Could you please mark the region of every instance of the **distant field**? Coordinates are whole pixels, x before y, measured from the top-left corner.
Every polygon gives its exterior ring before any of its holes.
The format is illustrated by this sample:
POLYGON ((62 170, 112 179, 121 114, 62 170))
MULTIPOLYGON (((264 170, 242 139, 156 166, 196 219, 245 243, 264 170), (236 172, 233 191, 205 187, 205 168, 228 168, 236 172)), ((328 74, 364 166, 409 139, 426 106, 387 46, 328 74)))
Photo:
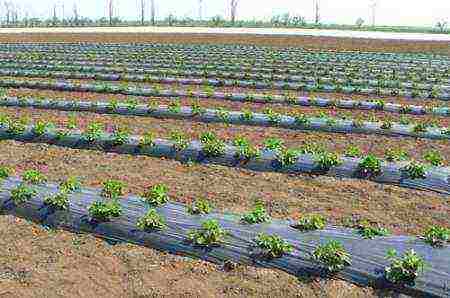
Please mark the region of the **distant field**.
POLYGON ((450 34, 433 34, 411 33, 383 32, 354 31, 346 30, 301 29, 269 28, 215 28, 193 27, 87 27, 85 28, 4 28, 0 29, 0 34, 5 33, 174 33, 205 34, 245 34, 268 35, 283 35, 306 36, 314 36, 356 38, 385 39, 399 40, 444 41, 450 41, 450 34))

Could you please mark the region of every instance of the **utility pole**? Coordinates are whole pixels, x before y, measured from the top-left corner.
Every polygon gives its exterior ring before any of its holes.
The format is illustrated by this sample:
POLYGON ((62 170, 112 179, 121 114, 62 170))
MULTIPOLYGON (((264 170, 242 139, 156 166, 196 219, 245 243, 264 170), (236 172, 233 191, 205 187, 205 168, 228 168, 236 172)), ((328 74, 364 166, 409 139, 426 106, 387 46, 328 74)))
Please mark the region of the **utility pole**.
POLYGON ((315 20, 315 24, 318 25, 320 21, 320 13, 319 4, 319 0, 314 0, 314 10, 315 20))
POLYGON ((378 4, 377 0, 371 0, 371 2, 369 6, 370 6, 372 19, 372 27, 375 27, 376 21, 376 9, 378 4))

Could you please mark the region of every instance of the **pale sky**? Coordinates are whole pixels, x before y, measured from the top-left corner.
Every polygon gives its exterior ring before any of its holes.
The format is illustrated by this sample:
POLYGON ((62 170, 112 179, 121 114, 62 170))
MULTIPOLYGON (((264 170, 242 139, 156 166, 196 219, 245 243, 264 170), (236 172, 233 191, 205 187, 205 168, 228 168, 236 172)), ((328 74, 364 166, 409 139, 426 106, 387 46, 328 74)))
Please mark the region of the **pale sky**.
MULTIPOLYGON (((434 26, 437 21, 443 19, 450 20, 450 0, 428 0, 424 1, 414 0, 378 0, 376 25, 419 25, 434 26)), ((289 13, 302 15, 308 20, 313 20, 313 0, 239 0, 238 18, 253 19, 269 18, 273 14, 289 13)), ((26 8, 30 12, 30 16, 49 17, 52 13, 54 3, 58 4, 58 15, 62 17, 63 5, 66 17, 71 16, 73 4, 77 3, 80 15, 96 18, 107 15, 106 0, 12 0, 15 4, 22 8, 26 8)), ((371 23, 371 15, 369 7, 370 0, 320 0, 321 21, 325 23, 335 23, 354 24, 358 17, 362 17, 367 23, 371 23)), ((163 18, 171 13, 180 16, 198 17, 198 0, 155 0, 157 8, 157 18, 163 18)), ((219 14, 228 17, 228 7, 230 0, 203 0, 203 17, 207 18, 219 14)), ((115 13, 126 19, 137 19, 138 0, 115 0, 115 13)), ((0 9, 0 16, 4 17, 2 13, 3 9, 0 9)), ((147 19, 150 10, 147 8, 147 19)), ((145 1, 150 4, 150 0, 145 1)))

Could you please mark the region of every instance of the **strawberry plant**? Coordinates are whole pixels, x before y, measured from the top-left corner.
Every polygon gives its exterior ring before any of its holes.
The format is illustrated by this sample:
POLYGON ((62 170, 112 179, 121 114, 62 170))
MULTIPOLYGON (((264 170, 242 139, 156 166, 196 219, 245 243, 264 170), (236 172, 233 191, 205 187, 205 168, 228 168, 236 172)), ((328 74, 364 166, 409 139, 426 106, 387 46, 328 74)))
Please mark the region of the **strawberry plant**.
POLYGON ((101 194, 104 197, 115 199, 123 195, 123 191, 125 187, 125 183, 121 181, 109 179, 104 182, 103 183, 103 188, 101 194))
POLYGON ((390 231, 387 229, 377 224, 373 223, 372 224, 369 220, 363 219, 357 222, 357 224, 352 228, 356 228, 359 234, 365 239, 372 239, 376 237, 385 236, 386 236, 390 235, 390 231))
POLYGON ((358 172, 364 177, 370 177, 377 176, 381 174, 381 161, 375 156, 371 154, 369 154, 359 162, 358 167, 358 172))
POLYGON ((241 220, 249 224, 253 224, 262 223, 270 221, 270 218, 266 211, 264 206, 262 202, 258 201, 255 204, 254 209, 242 217, 241 220))
POLYGON ((294 114, 295 124, 298 126, 304 127, 308 127, 309 126, 311 121, 310 120, 305 114, 296 114, 295 116, 294 114))
POLYGON ((444 227, 436 226, 430 226, 424 233, 423 237, 424 241, 434 247, 441 247, 450 242, 450 229, 444 227))
POLYGON ((169 201, 169 197, 168 194, 169 190, 167 186, 164 184, 157 184, 152 186, 147 190, 147 191, 142 194, 144 201, 150 204, 155 206, 159 206, 164 204, 169 201))
POLYGON ((223 108, 217 108, 216 112, 216 116, 220 118, 224 123, 229 123, 230 119, 230 111, 227 110, 223 108))
POLYGON ((265 108, 263 112, 266 116, 268 119, 269 123, 274 124, 279 124, 281 121, 281 115, 277 113, 271 109, 269 108, 265 108))
POLYGON ((37 170, 28 170, 23 173, 22 178, 25 182, 32 184, 41 184, 46 182, 47 181, 47 177, 44 174, 37 170))
POLYGON ((188 213, 195 215, 208 214, 212 211, 212 207, 210 203, 206 200, 202 199, 199 199, 195 201, 189 206, 188 207, 188 213))
POLYGON ((284 145, 284 141, 280 139, 276 138, 269 138, 264 141, 264 147, 269 150, 280 150, 282 149, 284 145))
POLYGON ((44 203, 49 206, 55 209, 60 210, 67 210, 69 207, 69 199, 67 194, 63 191, 59 193, 51 196, 47 196, 44 200, 44 203))
POLYGON ((380 126, 381 129, 388 130, 392 129, 393 124, 392 121, 388 120, 384 120, 380 126))
POLYGON ((195 116, 200 116, 206 113, 206 109, 200 106, 200 103, 197 101, 196 101, 191 104, 191 113, 195 116))
POLYGON ((138 219, 137 223, 137 227, 141 230, 145 231, 160 230, 165 229, 166 225, 164 217, 157 213, 158 212, 154 209, 150 209, 144 216, 138 219))
POLYGON ((385 155, 386 160, 391 162, 404 161, 409 159, 409 156, 407 152, 400 148, 387 148, 389 149, 386 149, 384 156, 385 155))
POLYGON ((62 192, 67 193, 71 193, 76 191, 80 189, 81 187, 81 183, 77 177, 72 177, 74 176, 70 177, 66 180, 62 182, 59 186, 62 192))
POLYGON ((344 154, 347 157, 352 157, 354 158, 361 157, 362 153, 360 148, 356 146, 351 145, 347 147, 344 154))
POLYGON ((419 134, 419 133, 423 133, 427 132, 427 130, 428 126, 426 124, 422 123, 419 123, 415 125, 412 130, 413 132, 419 134))
POLYGON ((24 118, 22 118, 18 120, 10 120, 8 123, 8 127, 7 132, 12 134, 15 135, 19 135, 25 132, 26 128, 26 126, 28 122, 29 121, 24 118))
POLYGON ((254 116, 253 117, 253 113, 252 111, 247 109, 243 109, 241 113, 240 118, 244 121, 249 121, 253 120, 254 116))
POLYGON ((424 165, 416 162, 414 161, 413 161, 405 167, 404 170, 407 175, 410 179, 425 179, 426 177, 426 169, 424 165))
POLYGON ((118 217, 122 214, 122 210, 120 204, 115 200, 109 202, 105 202, 99 201, 95 202, 89 206, 88 211, 91 218, 97 221, 101 222, 105 222, 110 221, 113 217, 118 217))
POLYGON ((301 217, 296 224, 293 225, 293 227, 302 231, 307 231, 320 230, 325 228, 327 222, 326 218, 321 215, 315 214, 310 214, 301 217))
POLYGON ((312 259, 324 265, 329 272, 335 272, 339 271, 343 269, 347 266, 351 265, 351 257, 345 249, 340 242, 333 240, 318 246, 315 250, 312 255, 312 259))
POLYGON ((299 154, 298 150, 294 149, 287 149, 283 148, 278 152, 276 157, 278 162, 280 163, 282 167, 287 167, 293 165, 297 162, 299 155, 299 154))
POLYGON ((11 175, 12 171, 12 169, 6 166, 0 166, 0 180, 6 179, 7 178, 11 175))
POLYGON ((114 146, 119 146, 124 144, 128 142, 129 141, 130 133, 128 128, 120 127, 119 127, 114 130, 112 137, 113 138, 112 142, 114 146))
POLYGON ((263 250, 263 255, 269 259, 278 258, 282 257, 285 254, 293 251, 293 246, 287 242, 277 235, 269 235, 262 233, 256 237, 255 242, 258 247, 263 250))
POLYGON ((435 166, 442 166, 444 162, 444 160, 440 153, 439 152, 434 150, 429 150, 431 151, 427 151, 424 156, 424 159, 432 165, 435 166))
POLYGON ((186 149, 189 145, 189 141, 186 135, 178 131, 172 131, 170 134, 170 139, 173 143, 173 146, 176 151, 181 151, 186 149))
POLYGON ((227 232, 221 228, 217 220, 211 219, 204 221, 199 229, 188 232, 188 238, 194 245, 208 247, 220 244, 224 239, 227 234, 227 232))
POLYGON ((139 147, 143 148, 147 147, 151 147, 154 146, 154 134, 151 132, 147 132, 140 138, 139 143, 139 147))
POLYGON ((181 104, 179 100, 175 100, 175 101, 170 102, 168 106, 168 110, 173 113, 177 114, 181 112, 181 104))
POLYGON ((24 203, 30 200, 33 196, 37 195, 37 191, 30 187, 24 184, 20 184, 20 185, 12 190, 11 191, 11 198, 13 202, 17 205, 23 204, 24 203))
POLYGON ((85 140, 89 142, 93 142, 99 139, 104 133, 104 126, 102 123, 96 122, 91 122, 87 127, 83 133, 82 136, 85 140))
POLYGON ((320 153, 315 155, 314 157, 314 161, 317 165, 318 169, 322 171, 327 171, 332 167, 338 166, 338 165, 342 164, 342 161, 341 161, 339 156, 335 153, 327 152, 322 152, 320 153))
POLYGON ((131 99, 133 98, 126 100, 126 106, 128 110, 128 111, 132 111, 135 110, 138 104, 138 101, 135 99, 131 99))
POLYGON ((391 265, 385 268, 385 276, 387 280, 393 283, 400 284, 414 284, 414 281, 417 277, 421 271, 423 271, 426 264, 423 258, 420 256, 413 250, 406 251, 402 257, 398 259, 396 250, 392 249, 387 252, 387 259, 391 261, 391 265))
POLYGON ((40 136, 46 133, 47 129, 52 126, 55 126, 50 123, 39 120, 38 120, 33 127, 32 131, 36 136, 40 136))
POLYGON ((217 137, 214 133, 210 132, 205 132, 207 133, 203 133, 200 139, 202 143, 202 150, 206 157, 217 157, 223 155, 225 152, 225 143, 217 137))

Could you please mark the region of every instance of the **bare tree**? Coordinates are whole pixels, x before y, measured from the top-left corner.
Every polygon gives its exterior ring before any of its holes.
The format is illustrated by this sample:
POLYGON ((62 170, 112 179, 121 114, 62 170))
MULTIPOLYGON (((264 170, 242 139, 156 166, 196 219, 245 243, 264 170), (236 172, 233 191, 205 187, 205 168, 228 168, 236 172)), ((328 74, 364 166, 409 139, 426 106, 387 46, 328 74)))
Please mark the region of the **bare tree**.
POLYGON ((75 25, 78 26, 79 24, 79 15, 77 5, 75 2, 73 5, 73 10, 72 8, 73 14, 73 20, 75 25))
POLYGON ((112 26, 113 22, 113 12, 114 8, 113 4, 113 0, 109 0, 108 6, 109 20, 109 25, 112 26))
POLYGON ((4 5, 5 9, 6 25, 9 25, 11 21, 12 16, 12 12, 13 6, 11 2, 5 1, 3 5, 4 5))
POLYGON ((369 5, 371 10, 372 24, 373 27, 375 27, 376 21, 376 10, 378 5, 378 1, 376 0, 371 0, 370 5, 369 5))
POLYGON ((315 23, 317 26, 320 22, 320 15, 319 0, 314 0, 314 11, 315 19, 315 23))
POLYGON ((199 21, 202 21, 202 8, 203 0, 199 0, 198 3, 199 3, 198 10, 198 17, 199 21))
POLYGON ((238 0, 231 0, 230 5, 230 13, 231 23, 234 24, 235 24, 236 18, 236 14, 237 10, 238 0))
POLYGON ((156 24, 156 15, 155 0, 150 0, 151 2, 151 22, 153 26, 156 24))
POLYGON ((145 22, 145 0, 141 0, 140 2, 141 14, 140 12, 141 18, 141 25, 144 26, 145 22))

